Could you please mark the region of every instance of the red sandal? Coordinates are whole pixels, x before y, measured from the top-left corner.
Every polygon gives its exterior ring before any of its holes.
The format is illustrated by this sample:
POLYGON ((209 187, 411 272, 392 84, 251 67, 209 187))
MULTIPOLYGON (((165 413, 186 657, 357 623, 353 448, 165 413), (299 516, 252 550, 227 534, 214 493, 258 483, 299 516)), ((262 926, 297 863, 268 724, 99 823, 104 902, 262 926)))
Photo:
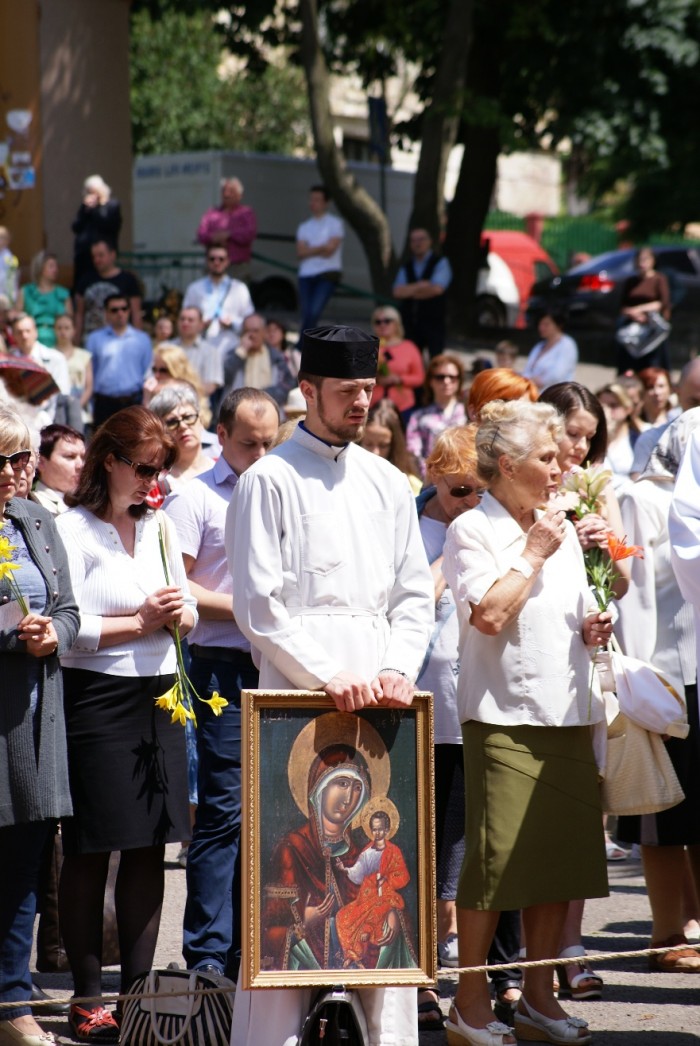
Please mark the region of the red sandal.
POLYGON ((70 1007, 68 1022, 73 1038, 79 1042, 96 1043, 119 1043, 119 1027, 110 1011, 101 1006, 96 1006, 89 1009, 85 1009, 73 1003, 70 1007))

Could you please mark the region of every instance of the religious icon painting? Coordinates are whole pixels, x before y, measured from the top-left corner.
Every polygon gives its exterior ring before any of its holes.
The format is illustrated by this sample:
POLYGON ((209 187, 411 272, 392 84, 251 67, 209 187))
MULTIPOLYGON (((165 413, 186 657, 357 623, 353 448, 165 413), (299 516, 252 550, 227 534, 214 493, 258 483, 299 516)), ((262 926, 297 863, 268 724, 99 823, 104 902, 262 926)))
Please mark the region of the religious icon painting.
POLYGON ((428 985, 434 981, 436 971, 434 853, 432 695, 420 692, 406 709, 373 707, 354 714, 339 712, 326 694, 298 691, 244 691, 243 700, 244 723, 242 856, 244 884, 242 940, 243 988, 257 988, 343 984, 347 986, 428 985))

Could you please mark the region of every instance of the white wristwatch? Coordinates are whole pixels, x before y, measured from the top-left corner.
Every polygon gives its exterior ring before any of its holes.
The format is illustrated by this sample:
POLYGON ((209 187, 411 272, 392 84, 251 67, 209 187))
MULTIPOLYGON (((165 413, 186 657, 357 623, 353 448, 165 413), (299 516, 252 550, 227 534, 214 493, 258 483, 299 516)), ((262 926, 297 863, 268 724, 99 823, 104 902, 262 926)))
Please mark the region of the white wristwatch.
POLYGON ((520 556, 515 559, 511 565, 511 569, 521 573, 527 580, 534 574, 534 568, 525 557, 520 556))

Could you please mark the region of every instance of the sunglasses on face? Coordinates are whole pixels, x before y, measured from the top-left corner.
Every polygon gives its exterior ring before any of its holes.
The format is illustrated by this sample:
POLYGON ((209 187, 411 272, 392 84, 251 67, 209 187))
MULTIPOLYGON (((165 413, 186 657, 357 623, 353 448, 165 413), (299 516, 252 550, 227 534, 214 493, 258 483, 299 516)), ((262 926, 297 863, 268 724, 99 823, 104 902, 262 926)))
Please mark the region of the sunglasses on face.
POLYGON ((0 455, 0 472, 4 469, 8 461, 13 471, 19 471, 27 467, 31 458, 31 451, 27 450, 22 450, 9 455, 0 455))
POLYGON ((161 374, 170 375, 170 370, 166 367, 158 367, 154 366, 152 369, 154 374, 161 374))
POLYGON ((393 318, 389 317, 379 317, 374 320, 374 325, 383 325, 388 324, 394 322, 393 318))
POLYGON ((112 306, 108 307, 108 313, 127 312, 129 311, 129 306, 124 305, 122 306, 112 306))
POLYGON ((182 425, 189 427, 193 426, 197 421, 199 417, 199 413, 192 412, 178 417, 173 417, 164 421, 165 427, 169 430, 173 431, 177 429, 182 425))
POLYGON ((219 256, 209 256, 209 262, 227 262, 228 260, 227 256, 221 255, 219 256))
POLYGON ((485 492, 484 488, 474 488, 466 485, 464 486, 457 486, 448 488, 449 494, 456 499, 461 499, 468 498, 475 495, 478 499, 482 498, 485 492))
POLYGON ((431 374, 431 380, 444 382, 449 381, 458 381, 459 379, 458 375, 448 374, 431 374))
POLYGON ((133 461, 124 455, 118 454, 116 456, 119 461, 129 466, 139 478, 148 479, 154 479, 160 476, 166 471, 163 466, 155 466, 133 461))

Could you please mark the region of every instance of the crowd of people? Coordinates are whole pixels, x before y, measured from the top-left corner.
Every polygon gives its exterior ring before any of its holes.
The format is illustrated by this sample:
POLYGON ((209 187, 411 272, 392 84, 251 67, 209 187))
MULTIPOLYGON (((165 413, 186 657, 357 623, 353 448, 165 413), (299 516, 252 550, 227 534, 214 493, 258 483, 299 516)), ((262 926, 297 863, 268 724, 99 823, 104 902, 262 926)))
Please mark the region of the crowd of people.
MULTIPOLYGON (((417 1046, 419 1031, 445 1027, 451 1046, 507 1046, 519 1039, 586 1044, 592 1037, 585 1020, 567 1014, 560 999, 600 998, 605 986, 587 963, 580 931, 585 899, 607 895, 607 861, 627 852, 608 835, 599 790, 604 767, 594 740, 606 727, 606 700, 591 658, 614 637, 630 655, 655 665, 686 703, 690 733, 667 748, 687 798, 668 811, 620 820, 618 842, 640 847, 653 918, 651 945, 683 947, 652 960, 657 970, 700 972, 700 952, 686 936, 700 936, 700 753, 693 612, 700 616, 700 360, 687 363, 674 390, 667 368, 650 366, 593 391, 575 381, 576 349, 555 312, 541 318, 538 341, 521 373, 508 343, 467 387, 462 355, 445 350, 444 293, 452 275, 423 230, 411 230, 410 256, 396 279, 397 306, 376 306, 371 332, 316 324, 334 286, 343 234, 322 187, 311 189, 311 216, 298 233, 306 324, 294 345, 283 323, 255 311, 246 283, 256 224, 237 179, 223 184, 221 205, 204 215, 197 234, 206 251, 206 275, 189 286, 178 315, 150 336, 143 330, 138 280, 117 266, 118 207, 101 179, 88 179, 76 224, 76 280, 72 295, 58 286, 56 257, 42 251, 27 283, 14 289, 19 310, 7 332, 9 352, 39 364, 50 380, 37 403, 9 368, 0 388, 0 665, 7 681, 0 707, 0 997, 0 1045, 44 1046, 55 1041, 32 1014, 31 950, 42 865, 59 821, 64 853, 58 907, 76 998, 101 999, 102 918, 110 854, 119 853, 115 900, 123 994, 153 963, 163 901, 165 845, 179 843, 188 886, 181 947, 187 967, 229 986, 238 979, 241 957, 241 691, 251 688, 324 691, 339 712, 410 706, 415 686, 434 693, 437 953, 441 966, 506 965, 489 979, 463 973, 446 1022, 436 991, 390 986, 358 989, 371 1046, 417 1046), (616 561, 609 608, 595 601, 586 563, 627 539, 643 547, 645 557, 616 561), (562 493, 565 477, 593 469, 602 476, 596 504, 583 511, 562 493), (180 655, 199 698, 196 719, 163 712, 178 707, 180 655), (550 967, 518 968, 524 953, 528 960, 563 958, 555 994, 550 967)), ((292 1046, 312 1002, 309 989, 244 990, 237 987, 231 1046, 292 1046)), ((307 827, 324 892, 303 891, 286 865, 284 887, 302 892, 300 940, 341 933, 333 897, 358 894, 349 855, 329 859, 331 831, 310 801, 307 827)), ((117 1043, 123 1014, 96 1001, 69 1004, 69 1028, 76 1042, 117 1043)), ((342 751, 321 772, 358 774, 352 755, 342 751)), ((394 893, 387 892, 377 933, 391 924, 394 893)), ((387 834, 390 814, 372 817, 373 832, 387 834)), ((644 277, 659 302, 661 289, 651 269, 644 277)), ((367 959, 357 937, 354 960, 367 959)))

